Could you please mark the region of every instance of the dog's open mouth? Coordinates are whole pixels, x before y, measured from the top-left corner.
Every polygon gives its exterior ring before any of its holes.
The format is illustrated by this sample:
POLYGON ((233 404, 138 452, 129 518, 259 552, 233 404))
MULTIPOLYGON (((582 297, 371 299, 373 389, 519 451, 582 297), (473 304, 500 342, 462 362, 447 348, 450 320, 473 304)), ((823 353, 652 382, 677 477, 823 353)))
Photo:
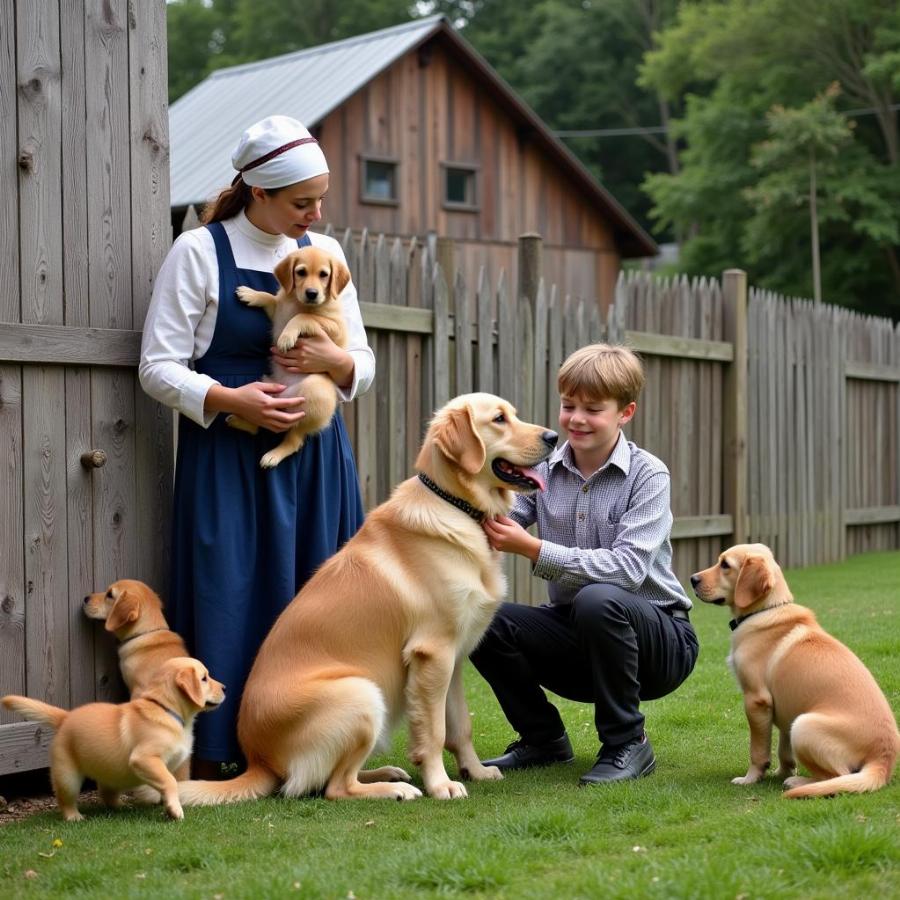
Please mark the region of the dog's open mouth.
POLYGON ((534 469, 515 465, 507 460, 499 458, 492 461, 492 471, 501 480, 513 485, 529 490, 544 490, 546 486, 543 480, 534 469))

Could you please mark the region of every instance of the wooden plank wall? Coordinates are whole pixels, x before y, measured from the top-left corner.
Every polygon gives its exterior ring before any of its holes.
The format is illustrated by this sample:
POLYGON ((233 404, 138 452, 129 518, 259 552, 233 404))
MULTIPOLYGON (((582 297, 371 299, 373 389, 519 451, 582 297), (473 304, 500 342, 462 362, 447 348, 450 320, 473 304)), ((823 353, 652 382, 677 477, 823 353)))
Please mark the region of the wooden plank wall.
MULTIPOLYGON (((149 302, 152 280, 170 243, 167 139, 165 7, 163 0, 137 4, 124 0, 36 0, 0 6, 0 167, 0 321, 23 341, 29 327, 38 343, 51 332, 60 338, 61 355, 20 353, 7 341, 0 356, 0 439, 4 461, 0 484, 0 526, 4 535, 0 575, 0 692, 20 692, 65 706, 119 695, 115 645, 80 612, 86 593, 127 574, 163 587, 171 489, 171 424, 141 392, 133 359, 127 364, 97 356, 94 341, 102 328, 113 344, 132 344, 149 302), (80 453, 97 446, 107 451, 106 467, 90 473, 80 463, 80 453)), ((43 764, 48 735, 20 720, 0 727, 0 771, 43 764)), ((0 723, 13 721, 3 710, 0 723)))
POLYGON ((900 442, 898 438, 898 405, 900 401, 900 334, 891 321, 861 316, 843 308, 784 298, 762 291, 750 291, 750 458, 749 494, 752 538, 771 545, 784 565, 803 566, 842 560, 847 554, 900 547, 900 442))

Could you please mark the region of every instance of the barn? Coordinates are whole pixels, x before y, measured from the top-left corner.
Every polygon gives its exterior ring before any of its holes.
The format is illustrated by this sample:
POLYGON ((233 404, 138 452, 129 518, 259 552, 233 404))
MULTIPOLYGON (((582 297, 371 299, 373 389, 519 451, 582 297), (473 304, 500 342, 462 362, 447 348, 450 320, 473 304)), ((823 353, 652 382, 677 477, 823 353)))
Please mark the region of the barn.
POLYGON ((658 251, 653 240, 443 16, 436 15, 345 40, 215 72, 173 104, 170 111, 171 153, 171 199, 176 229, 188 208, 204 204, 234 177, 229 155, 245 126, 270 114, 285 114, 303 121, 321 142, 333 173, 323 224, 405 238, 433 233, 454 240, 457 267, 473 285, 482 264, 495 274, 502 268, 513 273, 519 235, 532 231, 543 235, 545 277, 565 294, 599 299, 602 309, 609 304, 623 259, 652 256, 658 251))

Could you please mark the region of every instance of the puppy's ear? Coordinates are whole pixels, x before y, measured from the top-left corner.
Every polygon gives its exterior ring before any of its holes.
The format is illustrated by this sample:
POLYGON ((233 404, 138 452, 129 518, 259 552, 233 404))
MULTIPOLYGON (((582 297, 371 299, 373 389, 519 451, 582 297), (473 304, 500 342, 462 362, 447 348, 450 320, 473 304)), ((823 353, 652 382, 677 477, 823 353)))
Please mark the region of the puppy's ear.
POLYGON ((175 679, 175 684, 187 697, 196 707, 201 708, 206 704, 203 696, 202 683, 196 670, 191 666, 186 666, 177 672, 175 679))
POLYGON ((138 620, 140 613, 140 599, 130 591, 126 590, 121 592, 115 602, 105 623, 105 630, 112 632, 120 629, 138 620))
POLYGON ((350 282, 351 276, 348 267, 338 259, 332 257, 331 266, 331 275, 329 279, 329 295, 331 299, 336 299, 342 292, 350 282))
POLYGON ((295 279, 294 274, 297 252, 290 253, 275 266, 274 271, 274 275, 285 292, 289 293, 293 291, 295 279))
POLYGON ((439 424, 435 428, 433 438, 435 444, 444 455, 466 472, 473 475, 480 471, 486 461, 486 449, 482 440, 475 427, 471 410, 468 405, 462 408, 450 410, 439 424))
POLYGON ((746 556, 739 572, 734 592, 734 605, 738 608, 744 609, 752 605, 768 593, 774 588, 774 581, 767 559, 760 555, 750 555, 746 556))

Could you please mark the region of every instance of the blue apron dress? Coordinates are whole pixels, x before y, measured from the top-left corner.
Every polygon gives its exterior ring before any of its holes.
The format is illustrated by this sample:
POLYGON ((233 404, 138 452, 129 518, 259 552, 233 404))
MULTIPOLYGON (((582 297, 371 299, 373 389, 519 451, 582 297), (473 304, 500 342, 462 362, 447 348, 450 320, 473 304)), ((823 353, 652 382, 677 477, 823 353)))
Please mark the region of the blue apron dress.
MULTIPOLYGON (((275 620, 315 570, 358 530, 364 518, 354 459, 342 417, 337 413, 326 430, 307 438, 302 450, 268 471, 260 468, 259 459, 284 437, 262 428, 256 436, 231 428, 221 413, 207 429, 180 415, 173 510, 172 583, 166 612, 172 628, 183 637, 191 653, 205 664, 213 677, 226 684, 226 699, 220 708, 196 718, 194 754, 201 760, 230 761, 241 759, 236 737, 236 722, 242 691, 258 648, 275 620)), ((220 222, 207 225, 215 241, 219 275, 218 313, 210 347, 193 367, 229 388, 260 380, 268 370, 272 341, 270 320, 264 311, 241 304, 234 290, 242 284, 275 294, 279 284, 272 273, 237 268, 226 231, 220 222)), ((298 243, 299 247, 311 243, 306 234, 298 243)))

